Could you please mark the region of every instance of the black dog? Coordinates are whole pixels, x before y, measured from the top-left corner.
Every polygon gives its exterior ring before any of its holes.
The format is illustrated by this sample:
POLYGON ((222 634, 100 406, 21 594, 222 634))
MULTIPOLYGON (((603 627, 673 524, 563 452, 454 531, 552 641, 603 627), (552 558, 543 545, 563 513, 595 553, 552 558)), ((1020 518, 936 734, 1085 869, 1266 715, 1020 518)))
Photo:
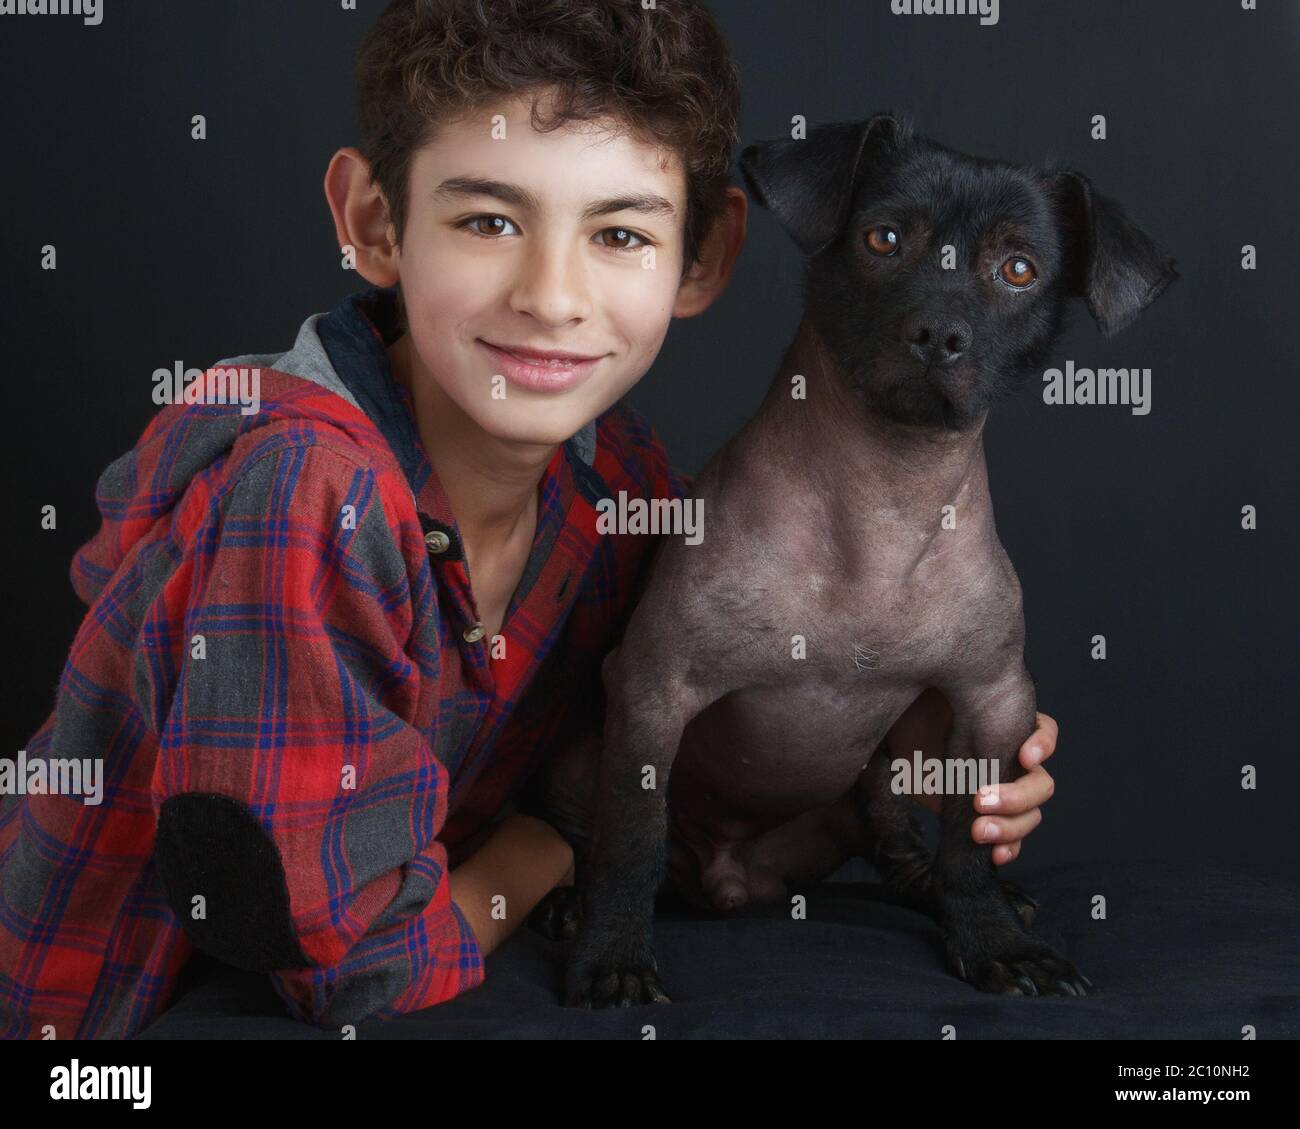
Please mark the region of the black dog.
POLYGON ((972 842, 970 789, 944 791, 940 852, 931 859, 906 797, 891 790, 889 760, 915 748, 902 722, 921 694, 940 692, 953 707, 947 762, 993 765, 1002 781, 1019 775, 1017 750, 1034 727, 1035 692, 1024 664, 1020 585, 995 533, 980 436, 990 404, 1040 368, 1058 335, 1069 300, 1081 297, 1107 335, 1126 325, 1177 276, 1172 265, 1113 203, 1076 172, 1034 170, 954 153, 882 115, 748 148, 740 163, 749 187, 806 254, 804 320, 758 414, 704 467, 693 492, 704 501, 706 544, 694 548, 677 536, 663 543, 622 642, 603 664, 608 706, 591 852, 578 865, 586 911, 566 969, 565 1002, 585 1006, 665 1001, 650 941, 654 897, 669 865, 676 888, 702 906, 724 911, 752 900, 784 899, 859 853, 941 922, 950 969, 982 990, 1030 994, 1087 994, 1089 981, 1025 927, 1036 903, 996 879, 990 846, 972 842))

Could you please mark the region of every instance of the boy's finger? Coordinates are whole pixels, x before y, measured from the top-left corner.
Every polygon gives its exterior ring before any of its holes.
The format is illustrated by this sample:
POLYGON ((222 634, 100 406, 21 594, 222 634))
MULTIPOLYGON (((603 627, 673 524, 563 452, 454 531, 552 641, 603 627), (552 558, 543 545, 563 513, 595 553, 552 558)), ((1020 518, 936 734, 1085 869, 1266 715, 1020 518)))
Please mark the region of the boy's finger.
POLYGON ((1046 770, 1040 766, 1028 772, 1018 780, 978 791, 974 800, 977 811, 985 813, 1014 815, 1027 812, 1044 804, 1054 794, 1054 780, 1046 770))
POLYGON ((997 818, 981 817, 975 820, 972 826, 972 835, 976 842, 1013 844, 1031 832, 1042 820, 1041 811, 1036 808, 1023 814, 1011 816, 1001 816, 997 818))
POLYGON ((1019 751, 1019 758, 1022 765, 1029 768, 1042 763, 1054 753, 1059 733, 1059 727, 1054 719, 1044 713, 1036 712, 1036 729, 1026 740, 1019 751))
POLYGON ((997 845, 992 852, 995 865, 1003 865, 1017 857, 1020 852, 1020 842, 1018 842, 1008 845, 997 845))

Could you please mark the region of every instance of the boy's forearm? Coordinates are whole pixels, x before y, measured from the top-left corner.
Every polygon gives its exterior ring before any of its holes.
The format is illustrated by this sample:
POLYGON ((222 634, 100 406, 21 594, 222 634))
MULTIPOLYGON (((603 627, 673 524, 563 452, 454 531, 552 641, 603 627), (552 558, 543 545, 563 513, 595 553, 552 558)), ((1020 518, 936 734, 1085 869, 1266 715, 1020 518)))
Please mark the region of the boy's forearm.
POLYGON ((570 878, 573 865, 573 849, 550 825, 536 818, 515 813, 507 817, 493 834, 476 852, 450 873, 451 897, 473 929, 481 955, 486 955, 522 924, 531 911, 551 889, 570 878), (504 897, 504 916, 492 917, 493 900, 498 894, 504 897))

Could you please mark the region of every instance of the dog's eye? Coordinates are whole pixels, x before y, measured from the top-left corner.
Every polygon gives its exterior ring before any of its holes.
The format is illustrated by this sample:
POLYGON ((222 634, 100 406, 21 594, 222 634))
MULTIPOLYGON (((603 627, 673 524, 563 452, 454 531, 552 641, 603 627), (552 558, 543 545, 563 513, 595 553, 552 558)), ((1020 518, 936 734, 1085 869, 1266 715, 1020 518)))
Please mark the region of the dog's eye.
POLYGON ((886 226, 880 226, 867 231, 865 238, 866 245, 874 254, 887 257, 893 255, 898 251, 900 244, 899 233, 893 228, 886 226))
POLYGON ((1002 280, 1012 287, 1018 289, 1025 289, 1032 285, 1037 279, 1037 273, 1033 264, 1026 259, 1019 257, 1012 257, 1004 262, 999 269, 999 274, 1002 280))

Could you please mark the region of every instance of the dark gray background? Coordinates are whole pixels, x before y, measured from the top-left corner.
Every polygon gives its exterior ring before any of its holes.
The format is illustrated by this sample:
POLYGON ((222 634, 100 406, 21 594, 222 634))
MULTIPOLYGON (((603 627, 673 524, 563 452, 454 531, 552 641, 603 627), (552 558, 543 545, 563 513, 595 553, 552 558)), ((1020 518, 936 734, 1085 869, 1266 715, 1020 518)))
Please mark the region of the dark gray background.
MULTIPOLYGON (((1068 160, 1118 199, 1177 260, 1184 278, 1123 336, 1105 343, 1081 310, 1051 363, 1153 368, 1153 412, 1137 418, 1124 407, 1044 407, 1036 389, 996 410, 986 437, 1000 532, 1025 587, 1029 664, 1063 735, 1051 767, 1059 788, 1024 855, 1035 863, 1144 857, 1233 862, 1296 876, 1296 624, 1297 223, 1300 6, 1273 0, 1247 13, 1233 0, 1003 0, 1000 24, 981 28, 973 17, 892 17, 887 0, 714 0, 743 72, 742 141, 787 134, 792 113, 819 122, 905 109, 923 132, 965 151, 1019 161, 1068 160), (1108 116, 1109 141, 1089 140, 1092 114, 1108 116), (1259 270, 1240 270, 1242 244, 1259 246, 1259 270), (1238 787, 1243 763, 1259 767, 1258 791, 1238 787), (1242 505, 1258 507, 1259 529, 1240 530, 1242 505), (1088 657, 1093 634, 1108 637, 1108 660, 1088 657)), ((4 754, 20 749, 51 709, 58 675, 83 612, 67 581, 72 554, 97 528, 92 492, 99 471, 134 442, 153 411, 149 373, 178 359, 201 368, 224 356, 288 348, 303 317, 332 306, 362 280, 342 271, 320 183, 331 152, 356 140, 350 76, 355 49, 382 3, 366 0, 351 14, 331 0, 106 0, 103 25, 84 28, 76 18, 0 17, 4 218, 0 233, 7 297, 0 307, 10 452, 4 754), (40 247, 58 245, 58 272, 40 271, 40 247), (40 506, 58 506, 58 531, 39 530, 40 506), (193 113, 208 116, 208 141, 189 140, 193 113)), ((692 473, 754 410, 798 321, 798 256, 767 214, 756 209, 732 289, 702 318, 674 324, 660 358, 631 398, 653 420, 679 468, 692 473)))

